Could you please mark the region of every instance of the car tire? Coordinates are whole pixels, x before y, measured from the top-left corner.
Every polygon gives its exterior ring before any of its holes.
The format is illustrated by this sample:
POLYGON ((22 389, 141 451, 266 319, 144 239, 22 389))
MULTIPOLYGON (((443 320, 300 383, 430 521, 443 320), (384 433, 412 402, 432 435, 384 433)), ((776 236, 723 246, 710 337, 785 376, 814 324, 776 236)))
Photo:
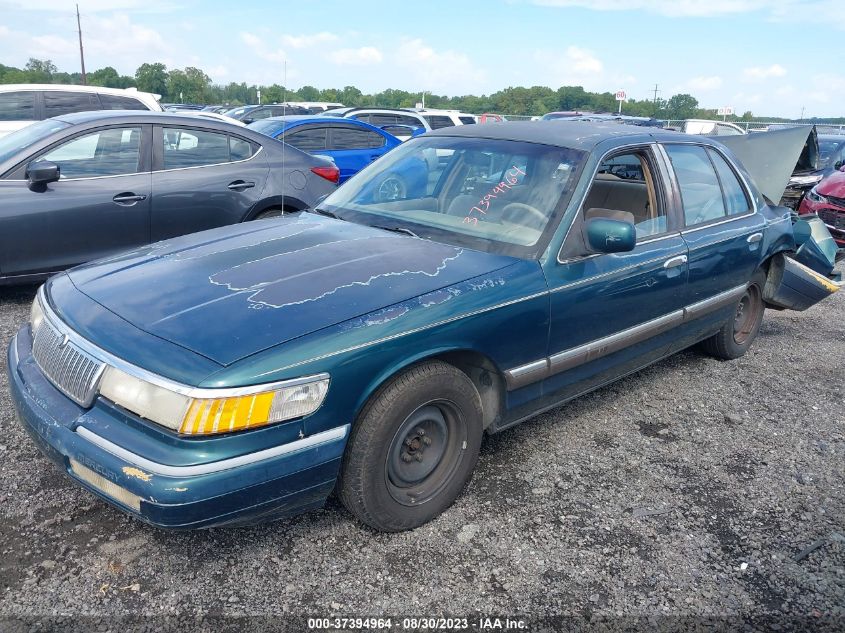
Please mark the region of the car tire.
POLYGON ((281 208, 272 208, 261 212, 253 219, 260 220, 281 217, 286 214, 285 210, 281 208))
POLYGON ((442 361, 427 361, 411 367, 382 386, 364 408, 355 423, 345 453, 338 484, 339 497, 346 508, 362 522, 377 530, 391 532, 413 529, 433 519, 450 507, 468 482, 477 461, 483 432, 481 399, 474 385, 465 373, 442 361))
POLYGON ((734 315, 726 321, 718 332, 701 343, 702 348, 709 354, 717 358, 725 360, 732 360, 743 356, 756 338, 760 328, 765 310, 765 304, 763 298, 763 290, 766 280, 766 275, 763 270, 759 270, 753 275, 745 292, 736 304, 734 315))

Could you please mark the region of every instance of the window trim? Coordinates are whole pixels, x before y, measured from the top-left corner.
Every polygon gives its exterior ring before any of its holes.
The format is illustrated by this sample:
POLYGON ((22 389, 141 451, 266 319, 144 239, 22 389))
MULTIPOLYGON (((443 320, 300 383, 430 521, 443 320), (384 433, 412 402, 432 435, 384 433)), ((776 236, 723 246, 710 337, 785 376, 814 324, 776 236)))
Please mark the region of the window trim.
POLYGON ((149 171, 154 174, 226 165, 241 164, 252 160, 263 151, 264 146, 250 139, 228 131, 223 131, 212 128, 204 128, 194 125, 172 124, 155 124, 151 133, 152 153, 151 162, 149 171), (234 136, 252 145, 258 145, 258 149, 248 158, 235 161, 229 161, 199 165, 164 169, 163 155, 164 151, 163 128, 174 128, 222 134, 228 137, 234 136))

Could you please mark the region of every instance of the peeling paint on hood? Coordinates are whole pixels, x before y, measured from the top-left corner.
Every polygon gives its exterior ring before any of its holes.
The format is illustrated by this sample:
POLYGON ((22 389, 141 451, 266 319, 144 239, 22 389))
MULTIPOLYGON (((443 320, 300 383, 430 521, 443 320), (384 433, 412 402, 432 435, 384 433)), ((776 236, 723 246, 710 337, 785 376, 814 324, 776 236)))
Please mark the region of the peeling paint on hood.
POLYGON ((508 266, 515 259, 397 234, 311 214, 302 214, 263 225, 260 231, 250 224, 218 229, 176 239, 70 271, 69 278, 79 290, 115 314, 144 331, 188 349, 224 365, 317 330, 366 315, 373 320, 398 318, 402 312, 387 310, 390 306, 508 266))

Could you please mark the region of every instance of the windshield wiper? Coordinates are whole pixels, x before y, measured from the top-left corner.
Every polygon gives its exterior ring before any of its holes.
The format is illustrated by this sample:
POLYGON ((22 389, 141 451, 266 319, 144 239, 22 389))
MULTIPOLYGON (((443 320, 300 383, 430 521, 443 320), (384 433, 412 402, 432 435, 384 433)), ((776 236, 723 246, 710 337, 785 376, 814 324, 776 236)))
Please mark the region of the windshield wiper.
POLYGON ((307 209, 309 212, 321 215, 335 219, 343 220, 345 219, 332 212, 324 209, 316 208, 307 209))
POLYGON ((390 226, 372 225, 376 228, 384 230, 399 233, 403 233, 419 239, 419 235, 407 228, 399 226, 390 226))

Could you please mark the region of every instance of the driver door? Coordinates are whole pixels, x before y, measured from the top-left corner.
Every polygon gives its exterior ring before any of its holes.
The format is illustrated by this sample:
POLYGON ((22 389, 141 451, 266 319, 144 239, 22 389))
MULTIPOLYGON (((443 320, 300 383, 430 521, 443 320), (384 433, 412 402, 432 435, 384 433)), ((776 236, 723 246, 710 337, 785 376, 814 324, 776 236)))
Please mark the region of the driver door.
POLYGON ((59 271, 84 262, 149 243, 151 181, 149 153, 150 125, 119 125, 82 133, 59 143, 27 161, 44 160, 56 163, 61 171, 61 179, 37 191, 30 190, 25 179, 26 164, 21 166, 0 183, 0 274, 6 276, 59 271))
POLYGON ((551 314, 548 375, 543 384, 543 397, 555 401, 574 396, 635 370, 664 355, 682 318, 687 280, 687 247, 680 233, 680 223, 661 164, 652 146, 639 146, 610 153, 604 157, 568 234, 557 260, 547 263, 551 314), (619 253, 589 253, 581 228, 586 217, 612 217, 620 211, 633 214, 637 231, 637 242, 633 251, 619 253))

